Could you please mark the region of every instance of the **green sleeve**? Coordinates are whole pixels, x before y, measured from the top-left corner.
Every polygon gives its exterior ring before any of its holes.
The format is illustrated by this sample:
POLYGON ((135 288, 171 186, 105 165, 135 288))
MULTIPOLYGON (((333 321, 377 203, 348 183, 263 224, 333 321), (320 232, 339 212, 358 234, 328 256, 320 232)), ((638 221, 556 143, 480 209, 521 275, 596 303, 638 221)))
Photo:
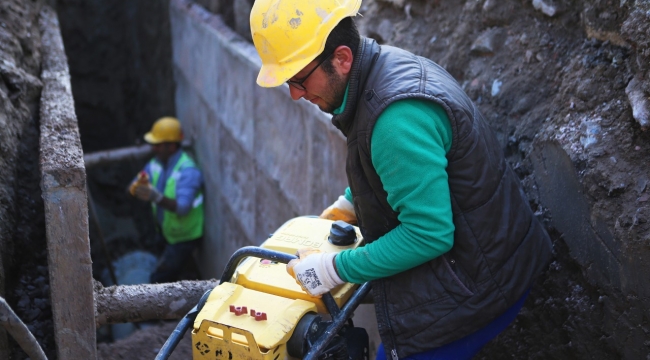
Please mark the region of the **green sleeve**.
POLYGON ((349 187, 348 186, 345 190, 344 196, 350 203, 354 204, 353 201, 353 197, 351 191, 349 187))
POLYGON ((445 253, 452 247, 454 230, 449 187, 446 169, 447 163, 446 154, 451 146, 452 132, 450 123, 446 113, 440 105, 420 99, 407 99, 394 102, 385 109, 378 119, 371 138, 371 159, 388 195, 387 199, 390 206, 397 212, 400 225, 372 243, 356 249, 343 251, 335 258, 337 269, 342 279, 349 282, 359 283, 390 276, 417 266, 445 253))

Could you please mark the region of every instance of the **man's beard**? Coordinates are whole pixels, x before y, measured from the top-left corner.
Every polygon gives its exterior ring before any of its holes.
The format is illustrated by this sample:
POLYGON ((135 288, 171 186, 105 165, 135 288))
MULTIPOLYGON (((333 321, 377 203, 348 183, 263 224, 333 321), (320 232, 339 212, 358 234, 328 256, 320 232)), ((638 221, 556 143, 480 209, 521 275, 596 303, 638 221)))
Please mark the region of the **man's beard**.
POLYGON ((321 99, 327 104, 326 107, 320 107, 319 105, 320 110, 326 113, 333 114, 334 110, 335 110, 341 107, 344 98, 347 85, 346 79, 337 73, 333 71, 332 73, 326 72, 328 80, 328 86, 329 90, 327 94, 327 99, 321 95, 321 99))

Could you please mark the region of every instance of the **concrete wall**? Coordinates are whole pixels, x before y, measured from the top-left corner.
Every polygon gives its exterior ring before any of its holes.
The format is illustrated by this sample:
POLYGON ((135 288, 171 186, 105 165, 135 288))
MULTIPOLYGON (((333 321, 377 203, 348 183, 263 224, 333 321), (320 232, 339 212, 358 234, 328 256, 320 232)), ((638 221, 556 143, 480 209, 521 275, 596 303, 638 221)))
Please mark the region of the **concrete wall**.
POLYGON ((42 179, 41 186, 44 201, 50 282, 50 294, 58 359, 96 359, 96 341, 91 260, 88 232, 88 213, 86 187, 86 175, 70 83, 70 77, 56 13, 50 7, 44 7, 39 22, 42 32, 43 54, 41 106, 40 111, 41 152, 40 159, 42 179))
POLYGON ((265 89, 258 86, 255 81, 261 63, 253 46, 224 24, 221 18, 186 0, 173 0, 170 11, 172 28, 173 62, 176 85, 176 109, 186 135, 194 145, 195 156, 203 170, 206 183, 206 237, 201 255, 203 275, 218 278, 227 260, 234 251, 242 246, 259 244, 288 219, 301 215, 318 214, 341 194, 347 185, 345 174, 345 141, 339 131, 331 125, 330 119, 316 107, 303 101, 296 102, 291 99, 286 85, 272 89, 265 89))

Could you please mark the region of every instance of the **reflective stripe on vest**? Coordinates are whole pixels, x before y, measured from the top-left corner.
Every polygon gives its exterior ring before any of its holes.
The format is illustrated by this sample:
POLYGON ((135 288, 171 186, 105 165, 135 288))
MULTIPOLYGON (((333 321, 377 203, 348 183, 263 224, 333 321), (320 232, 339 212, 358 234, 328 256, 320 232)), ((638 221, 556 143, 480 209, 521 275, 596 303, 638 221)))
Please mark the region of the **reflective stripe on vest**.
MULTIPOLYGON (((162 233, 168 243, 173 244, 193 240, 199 238, 203 235, 204 212, 203 205, 203 195, 199 190, 192 204, 192 208, 188 214, 180 216, 173 212, 159 207, 152 203, 153 214, 155 218, 158 207, 163 210, 162 233)), ((176 200, 176 184, 181 175, 181 169, 188 168, 196 168, 194 161, 183 151, 166 182, 163 193, 165 197, 176 200)), ((156 188, 163 168, 154 157, 150 162, 150 168, 152 175, 152 184, 156 188)))

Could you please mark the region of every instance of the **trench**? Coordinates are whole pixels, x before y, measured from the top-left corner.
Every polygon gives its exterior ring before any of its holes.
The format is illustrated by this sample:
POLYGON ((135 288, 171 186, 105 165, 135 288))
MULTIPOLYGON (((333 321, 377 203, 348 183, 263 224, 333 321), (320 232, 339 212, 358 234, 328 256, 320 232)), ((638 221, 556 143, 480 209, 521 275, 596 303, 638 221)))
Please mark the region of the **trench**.
MULTIPOLYGON (((475 2, 440 8, 440 2, 369 1, 363 10, 372 14, 360 26, 361 31, 385 42, 411 47, 447 67, 484 111, 522 182, 532 205, 554 240, 555 260, 533 288, 529 300, 513 324, 478 355, 479 359, 532 359, 643 358, 650 354, 647 325, 650 320, 650 289, 644 281, 649 273, 647 203, 649 135, 634 118, 624 91, 635 74, 647 73, 647 44, 638 39, 644 28, 645 2, 610 4, 602 0, 566 5, 556 18, 541 14, 530 4, 475 2), (641 21, 637 28, 619 24, 625 39, 614 36, 612 19, 635 19, 641 21), (481 20, 468 25, 454 25, 448 20, 454 16, 481 20), (506 67, 498 46, 510 49, 514 59, 506 67), (419 16, 430 23, 414 27, 412 21, 419 16), (522 86, 526 79, 536 79, 536 86, 522 86), (472 48, 471 56, 462 55, 462 47, 472 48), (443 36, 457 41, 443 46, 443 36), (436 9, 444 12, 444 18, 434 18, 436 9), (620 40, 633 42, 634 46, 621 46, 620 40), (536 24, 533 30, 521 24, 536 24)), ((183 0, 155 2, 55 1, 68 64, 83 154, 144 144, 141 137, 158 117, 176 115, 183 121, 192 152, 207 171, 206 186, 212 188, 206 228, 209 240, 197 259, 201 278, 219 278, 222 263, 239 247, 258 244, 289 217, 317 213, 345 187, 343 139, 323 115, 302 103, 292 104, 282 91, 264 92, 254 86, 256 55, 247 40, 246 14, 250 1, 223 2, 204 0, 197 5, 183 0), (295 119, 295 126, 283 127, 286 119, 295 119), (333 148, 327 155, 318 151, 323 147, 333 148)), ((21 140, 10 160, 23 165, 16 168, 11 240, 2 240, 6 276, 0 276, 8 299, 39 340, 50 359, 56 358, 53 317, 49 302, 48 259, 38 159, 39 121, 36 96, 27 91, 27 112, 22 121, 21 140)), ((161 250, 149 206, 130 197, 124 189, 148 159, 140 157, 86 169, 87 190, 97 216, 88 216, 92 277, 108 286, 108 262, 127 261, 136 249, 157 256, 161 250)), ((109 326, 96 330, 100 358, 131 355, 144 341, 129 343, 117 339, 109 326)), ((11 360, 25 358, 13 340, 0 338, 0 356, 4 340, 11 360)), ((157 324, 159 338, 172 330, 168 324, 157 324)), ((145 279, 140 272, 133 281, 145 279)))
MULTIPOLYGON (((184 124, 187 149, 203 164, 223 164, 223 157, 202 158, 196 149, 212 145, 211 135, 227 140, 227 134, 203 134, 189 120, 197 121, 198 114, 184 114, 188 106, 193 106, 192 100, 179 100, 178 81, 188 74, 178 75, 181 70, 172 66, 172 42, 169 3, 146 3, 91 1, 81 6, 75 2, 59 1, 56 7, 70 72, 71 86, 83 154, 91 156, 103 151, 143 145, 143 134, 149 130, 154 121, 163 116, 178 116, 184 124), (176 110, 178 103, 185 107, 176 110)), ((136 156, 120 161, 85 167, 89 203, 88 220, 93 279, 107 286, 112 285, 111 267, 119 284, 124 285, 145 281, 162 249, 149 204, 136 200, 125 191, 135 175, 148 162, 148 156, 136 156)), ((234 204, 240 207, 228 209, 222 194, 213 194, 206 210, 206 218, 218 218, 219 222, 206 220, 205 247, 199 260, 200 276, 188 263, 189 273, 184 279, 205 278, 219 278, 222 266, 236 249, 245 245, 257 245, 288 218, 322 208, 335 187, 322 191, 325 186, 341 183, 342 167, 330 172, 337 175, 339 180, 325 184, 315 184, 314 189, 298 196, 310 197, 299 202, 281 186, 301 190, 310 184, 295 179, 293 184, 279 184, 270 161, 257 168, 245 169, 251 174, 262 173, 251 187, 264 190, 267 194, 254 195, 261 204, 234 204), (255 214, 270 206, 281 209, 265 222, 255 221, 255 214), (232 240, 216 241, 225 234, 234 235, 232 240)), ((126 338, 135 330, 152 326, 148 323, 135 325, 127 324, 103 326, 97 330, 97 341, 101 354, 101 344, 109 344, 126 338)), ((240 193, 250 174, 234 173, 228 187, 240 193)), ((312 160, 305 158, 307 172, 313 173, 317 167, 327 171, 320 163, 329 162, 331 167, 336 165, 328 156, 311 165, 312 160)), ((253 164, 257 155, 248 153, 250 144, 233 143, 225 148, 242 146, 241 156, 249 157, 243 162, 253 164)), ((208 181, 214 174, 206 172, 206 188, 220 186, 208 181)), ((303 106, 300 111, 308 118, 316 112, 303 106)), ((316 131, 325 125, 322 119, 317 128, 307 125, 304 131, 316 131)), ((240 109, 234 109, 228 115, 246 118, 240 109)), ((342 138, 329 129, 330 137, 339 143, 342 138)), ((239 56, 251 58, 250 52, 239 56)), ((316 146, 309 144, 297 144, 297 146, 316 146)), ((287 159, 284 154, 273 155, 287 159)))
MULTIPOLYGON (((69 68, 83 154, 144 144, 143 136, 158 117, 175 115, 173 76, 171 70, 171 49, 168 14, 165 2, 150 1, 142 3, 90 1, 81 6, 77 2, 58 1, 57 7, 69 68)), ((149 159, 145 157, 136 157, 86 169, 89 205, 89 230, 93 278, 106 286, 113 285, 115 280, 121 285, 130 285, 148 282, 148 275, 153 269, 164 245, 157 238, 155 224, 149 204, 136 200, 125 191, 129 183, 149 159)), ((116 324, 103 326, 97 329, 97 343, 112 342, 129 336, 133 331, 146 325, 116 324)))

